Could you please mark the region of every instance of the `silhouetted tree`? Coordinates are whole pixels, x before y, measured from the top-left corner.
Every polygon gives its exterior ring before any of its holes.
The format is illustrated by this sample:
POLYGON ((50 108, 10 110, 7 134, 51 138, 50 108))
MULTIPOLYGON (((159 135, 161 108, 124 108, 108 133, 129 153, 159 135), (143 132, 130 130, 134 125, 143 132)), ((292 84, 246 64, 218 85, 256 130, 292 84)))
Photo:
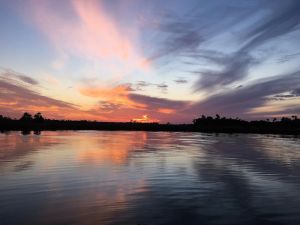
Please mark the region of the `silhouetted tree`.
POLYGON ((27 112, 26 111, 20 119, 20 121, 24 121, 28 122, 33 120, 32 115, 27 112))
POLYGON ((39 112, 35 114, 34 117, 34 121, 39 122, 43 122, 44 120, 44 119, 41 113, 39 112))
POLYGON ((221 117, 217 113, 215 117, 202 115, 202 116, 193 120, 193 124, 174 124, 166 123, 168 124, 150 123, 140 123, 133 121, 127 123, 117 122, 102 122, 83 120, 73 121, 75 120, 64 120, 44 119, 41 113, 36 113, 33 117, 26 111, 19 120, 3 116, 0 115, 0 132, 5 132, 11 130, 23 130, 24 135, 28 134, 28 131, 34 131, 34 134, 39 135, 41 130, 135 130, 158 131, 197 131, 206 132, 245 133, 243 132, 252 133, 277 133, 300 134, 300 120, 296 115, 291 117, 283 117, 280 119, 273 118, 267 121, 263 120, 247 121, 237 118, 231 118, 221 117), (38 121, 43 121, 43 124, 39 123, 38 121))

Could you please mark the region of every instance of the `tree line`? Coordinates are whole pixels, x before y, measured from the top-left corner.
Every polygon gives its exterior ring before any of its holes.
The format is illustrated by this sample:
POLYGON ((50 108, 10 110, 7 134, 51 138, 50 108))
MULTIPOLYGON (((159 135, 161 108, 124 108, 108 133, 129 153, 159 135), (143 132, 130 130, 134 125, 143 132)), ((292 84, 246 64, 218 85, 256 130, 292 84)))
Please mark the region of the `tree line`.
POLYGON ((27 112, 26 112, 18 119, 13 119, 0 115, 0 131, 18 130, 29 131, 31 130, 36 132, 44 130, 131 130, 154 131, 171 131, 204 132, 229 133, 267 133, 290 134, 300 134, 300 119, 296 116, 276 118, 261 120, 246 121, 238 118, 230 118, 222 117, 217 113, 215 117, 203 115, 195 119, 189 124, 174 124, 166 123, 168 124, 150 123, 126 122, 102 122, 82 120, 63 120, 47 119, 39 112, 33 115, 27 112))

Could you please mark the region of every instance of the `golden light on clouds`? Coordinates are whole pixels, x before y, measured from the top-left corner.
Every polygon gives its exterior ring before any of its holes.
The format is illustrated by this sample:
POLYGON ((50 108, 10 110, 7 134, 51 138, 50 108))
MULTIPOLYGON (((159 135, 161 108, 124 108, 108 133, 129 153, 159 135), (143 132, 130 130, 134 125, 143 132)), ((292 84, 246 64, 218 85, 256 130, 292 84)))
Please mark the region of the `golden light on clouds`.
POLYGON ((139 118, 133 118, 132 120, 133 122, 144 123, 154 123, 159 122, 159 120, 151 118, 147 115, 144 115, 139 118))

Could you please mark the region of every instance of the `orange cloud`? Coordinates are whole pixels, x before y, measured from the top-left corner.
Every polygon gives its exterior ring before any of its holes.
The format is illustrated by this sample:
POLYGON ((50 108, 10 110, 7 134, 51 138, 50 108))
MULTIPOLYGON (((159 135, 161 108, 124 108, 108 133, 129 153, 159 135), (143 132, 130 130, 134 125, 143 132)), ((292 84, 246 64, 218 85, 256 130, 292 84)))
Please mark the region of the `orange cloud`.
POLYGON ((142 109, 146 107, 146 105, 142 103, 138 103, 134 101, 132 101, 129 97, 129 95, 132 90, 130 86, 131 85, 119 85, 115 87, 111 88, 97 87, 81 87, 79 91, 82 94, 89 97, 97 98, 108 101, 113 104, 116 104, 128 107, 129 108, 137 108, 142 109))
POLYGON ((172 114, 176 113, 176 110, 174 109, 164 108, 160 108, 159 107, 158 112, 166 114, 172 114))
POLYGON ((148 115, 144 115, 140 118, 133 118, 132 120, 133 122, 146 123, 152 123, 159 122, 159 120, 150 118, 148 115))
POLYGON ((125 96, 129 94, 127 93, 131 90, 129 85, 120 85, 112 88, 96 87, 84 87, 80 88, 80 93, 86 96, 98 98, 100 97, 105 98, 115 98, 119 96, 125 96))

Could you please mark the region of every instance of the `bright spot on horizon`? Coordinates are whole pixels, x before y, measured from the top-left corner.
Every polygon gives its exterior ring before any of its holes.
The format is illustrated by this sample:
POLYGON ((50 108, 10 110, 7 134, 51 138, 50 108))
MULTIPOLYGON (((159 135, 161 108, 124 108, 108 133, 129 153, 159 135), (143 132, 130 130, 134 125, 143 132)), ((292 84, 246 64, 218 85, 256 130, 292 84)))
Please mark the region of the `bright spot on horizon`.
POLYGON ((140 118, 135 118, 131 120, 132 122, 145 123, 154 123, 159 122, 159 120, 153 119, 151 117, 150 119, 148 115, 144 115, 140 118))

